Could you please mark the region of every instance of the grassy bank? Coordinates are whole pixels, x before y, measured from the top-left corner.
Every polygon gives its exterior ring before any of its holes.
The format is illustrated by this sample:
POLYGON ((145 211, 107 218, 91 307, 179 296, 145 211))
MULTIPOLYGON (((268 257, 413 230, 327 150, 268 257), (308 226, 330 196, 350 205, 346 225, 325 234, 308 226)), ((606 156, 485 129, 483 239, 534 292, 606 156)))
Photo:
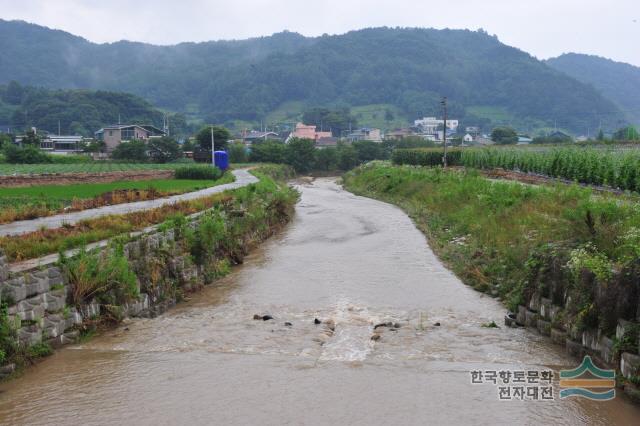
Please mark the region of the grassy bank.
POLYGON ((550 299, 559 306, 568 306, 563 327, 577 330, 600 329, 608 336, 614 335, 617 318, 635 320, 640 294, 640 211, 635 203, 621 202, 613 196, 592 196, 590 190, 573 186, 536 187, 510 182, 493 182, 472 171, 445 171, 440 168, 395 166, 385 163, 370 163, 344 175, 345 188, 355 193, 379 199, 401 206, 427 236, 435 252, 464 282, 479 290, 501 297, 511 310, 525 303, 534 293, 550 299))

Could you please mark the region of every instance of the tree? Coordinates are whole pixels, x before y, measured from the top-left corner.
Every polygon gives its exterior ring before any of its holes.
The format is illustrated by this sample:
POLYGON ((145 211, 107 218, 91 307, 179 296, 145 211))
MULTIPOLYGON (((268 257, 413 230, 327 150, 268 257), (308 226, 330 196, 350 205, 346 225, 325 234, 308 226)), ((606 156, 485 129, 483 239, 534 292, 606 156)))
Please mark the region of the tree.
POLYGON ((314 167, 315 151, 315 144, 313 140, 308 139, 292 138, 286 146, 285 155, 286 163, 290 165, 298 172, 307 172, 314 167))
POLYGON ((182 151, 180 146, 173 138, 164 136, 166 137, 154 138, 150 139, 147 145, 149 155, 154 163, 164 163, 176 160, 182 156, 182 151))
POLYGON ((132 140, 129 142, 123 142, 118 145, 114 150, 111 155, 113 159, 121 160, 136 161, 143 162, 148 160, 147 151, 147 147, 144 141, 138 140, 132 140))
POLYGON ((316 151, 315 162, 315 169, 323 171, 328 171, 337 169, 338 165, 338 153, 336 148, 330 147, 319 149, 316 151))
POLYGON ((507 127, 497 127, 492 130, 491 136, 491 140, 498 144, 504 145, 509 144, 516 144, 518 140, 517 133, 513 128, 507 127))
MULTIPOLYGON (((225 150, 228 142, 232 137, 230 131, 224 127, 220 126, 213 126, 213 133, 215 146, 215 150, 225 150)), ((196 135, 196 139, 198 143, 203 150, 211 150, 211 126, 206 126, 201 129, 196 135)))
POLYGON ((12 138, 9 134, 1 133, 0 134, 0 148, 1 150, 3 146, 11 144, 12 140, 12 138))
POLYGON ((84 145, 83 150, 83 151, 87 153, 92 153, 105 152, 106 150, 106 143, 102 140, 96 140, 84 145))
POLYGON ((245 163, 248 161, 248 157, 246 148, 243 143, 233 143, 228 146, 227 152, 228 150, 229 160, 232 163, 245 163))
POLYGON ((24 89, 19 83, 15 81, 11 81, 7 86, 3 99, 6 103, 14 105, 19 105, 22 101, 24 94, 24 89))
POLYGON ((322 130, 326 131, 331 130, 334 135, 340 136, 344 131, 357 126, 357 119, 351 115, 349 108, 330 109, 326 108, 312 108, 312 109, 305 111, 302 117, 304 124, 315 125, 322 130))
POLYGON ((358 165, 358 154, 355 148, 351 145, 340 143, 337 148, 338 156, 338 165, 339 169, 346 171, 352 169, 358 165))
POLYGON ((26 145, 38 147, 40 146, 41 139, 40 138, 36 133, 35 131, 31 130, 29 130, 22 139, 21 142, 22 145, 26 145))
POLYGON ((395 118, 393 113, 390 109, 386 109, 385 112, 385 118, 384 116, 385 121, 389 122, 394 120, 394 118, 395 118))
POLYGON ((605 138, 604 133, 602 129, 600 129, 597 136, 597 140, 600 141, 604 141, 605 138))
POLYGON ((187 139, 182 145, 182 151, 185 152, 191 152, 195 151, 196 147, 197 147, 196 142, 197 141, 192 138, 187 139))
POLYGON ((51 157, 43 152, 38 148, 32 145, 28 145, 21 147, 13 144, 9 144, 4 147, 3 152, 5 156, 7 163, 14 164, 26 164, 51 163, 51 157))
POLYGON ((384 148, 381 143, 378 143, 370 141, 357 141, 352 144, 357 153, 358 162, 362 163, 370 161, 375 160, 385 159, 385 153, 384 148))
POLYGON ((628 126, 620 129, 616 131, 613 135, 613 140, 624 141, 635 141, 640 140, 640 134, 636 128, 632 126, 628 126))
POLYGON ((286 146, 282 143, 278 141, 272 141, 268 140, 259 144, 253 144, 250 153, 250 161, 255 162, 273 163, 280 164, 285 162, 285 156, 286 146))

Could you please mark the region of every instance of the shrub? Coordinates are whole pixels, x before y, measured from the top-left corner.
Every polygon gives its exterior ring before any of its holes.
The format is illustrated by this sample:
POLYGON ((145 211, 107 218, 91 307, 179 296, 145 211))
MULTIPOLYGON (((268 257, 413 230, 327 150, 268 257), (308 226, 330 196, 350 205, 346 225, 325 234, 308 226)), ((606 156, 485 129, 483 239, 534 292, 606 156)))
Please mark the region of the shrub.
POLYGON ((29 146, 21 147, 11 144, 4 147, 4 153, 7 163, 16 164, 27 164, 48 163, 52 162, 51 156, 46 154, 34 146, 29 146))
POLYGON ((261 162, 281 164, 285 162, 285 154, 286 146, 282 143, 275 141, 266 141, 262 143, 254 143, 251 148, 249 159, 253 162, 261 162))
POLYGON ((69 283, 71 290, 71 300, 77 305, 89 302, 95 298, 104 303, 114 304, 130 300, 138 296, 138 288, 136 275, 131 269, 127 260, 122 246, 115 244, 104 252, 94 253, 82 251, 75 257, 67 258, 62 255, 60 261, 69 283))
POLYGON ((222 176, 223 172, 219 168, 208 165, 195 165, 191 166, 187 166, 178 168, 175 171, 175 178, 178 179, 209 180, 217 180, 222 176))
POLYGON ((148 160, 147 150, 147 146, 144 141, 138 140, 133 140, 129 142, 123 142, 118 145, 113 151, 111 155, 114 159, 122 160, 137 161, 143 162, 148 160))
POLYGON ((232 163, 246 163, 248 160, 248 156, 246 148, 243 143, 233 143, 228 146, 228 150, 229 160, 232 163))

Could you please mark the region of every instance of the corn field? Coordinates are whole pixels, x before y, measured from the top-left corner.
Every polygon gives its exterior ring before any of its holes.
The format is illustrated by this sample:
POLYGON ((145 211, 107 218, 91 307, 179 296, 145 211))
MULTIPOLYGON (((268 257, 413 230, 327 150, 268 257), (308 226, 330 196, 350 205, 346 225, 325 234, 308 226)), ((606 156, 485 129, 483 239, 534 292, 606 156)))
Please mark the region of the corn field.
MULTIPOLYGON (((536 150, 513 148, 479 148, 477 149, 451 150, 449 156, 448 164, 480 169, 491 169, 498 168, 559 178, 591 185, 605 186, 632 191, 640 191, 640 150, 607 150, 587 148, 556 148, 544 150, 536 150)), ((393 155, 393 163, 432 166, 442 165, 442 150, 416 150, 397 150, 393 155)))

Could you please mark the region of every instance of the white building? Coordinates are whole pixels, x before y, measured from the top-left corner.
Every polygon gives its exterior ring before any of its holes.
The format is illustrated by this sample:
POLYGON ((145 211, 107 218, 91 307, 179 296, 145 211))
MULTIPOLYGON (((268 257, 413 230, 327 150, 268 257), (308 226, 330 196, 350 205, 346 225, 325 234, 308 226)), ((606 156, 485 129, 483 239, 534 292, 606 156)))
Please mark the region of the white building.
POLYGON ((40 149, 49 153, 62 154, 78 153, 83 152, 83 142, 84 138, 82 136, 52 135, 48 135, 41 139, 40 145, 40 149))
POLYGON ((466 143, 474 142, 473 141, 474 139, 472 135, 468 133, 463 137, 463 141, 466 143))
MULTIPOLYGON (((434 117, 426 117, 414 121, 414 126, 422 129, 425 134, 436 134, 438 127, 444 125, 444 120, 437 119, 434 117)), ((459 124, 459 120, 447 120, 447 128, 450 130, 455 132, 457 129, 459 124)))

